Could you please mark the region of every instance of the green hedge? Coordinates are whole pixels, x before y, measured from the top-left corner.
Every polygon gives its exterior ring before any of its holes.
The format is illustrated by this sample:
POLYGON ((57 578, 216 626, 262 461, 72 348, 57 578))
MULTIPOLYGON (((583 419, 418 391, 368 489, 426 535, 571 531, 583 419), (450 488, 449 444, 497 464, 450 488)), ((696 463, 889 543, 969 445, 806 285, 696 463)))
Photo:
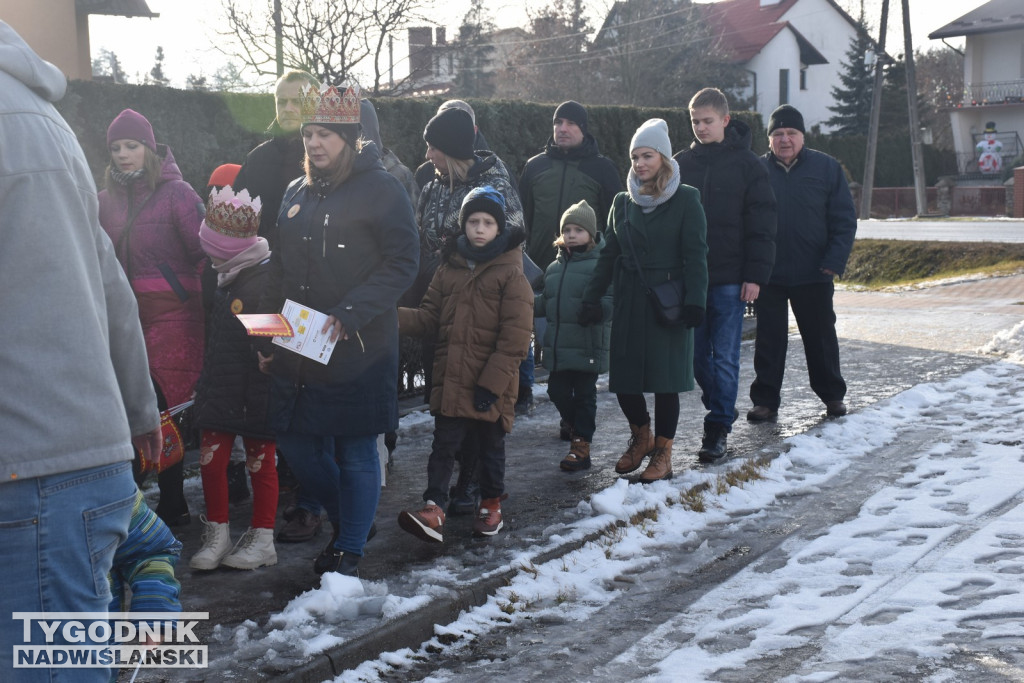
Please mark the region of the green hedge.
MULTIPOLYGON (((106 150, 106 127, 123 108, 133 108, 147 117, 154 127, 157 141, 170 146, 186 180, 201 192, 212 170, 222 163, 241 163, 250 150, 266 138, 266 130, 275 113, 271 95, 259 95, 186 91, 157 86, 121 85, 102 82, 72 81, 67 96, 56 105, 77 134, 98 183, 109 160, 106 150)), ((499 100, 471 100, 478 124, 492 146, 513 173, 518 174, 527 160, 540 151, 551 132, 551 118, 556 105, 499 100)), ((628 166, 628 144, 636 128, 648 118, 661 117, 668 122, 674 149, 680 149, 692 141, 687 111, 680 109, 640 109, 625 107, 589 106, 589 128, 597 137, 603 154, 609 157, 624 176, 628 166)), ((423 128, 443 99, 382 98, 375 101, 384 142, 413 170, 424 160, 423 128)), ((755 151, 763 152, 767 145, 764 129, 757 114, 737 112, 754 130, 755 151)))

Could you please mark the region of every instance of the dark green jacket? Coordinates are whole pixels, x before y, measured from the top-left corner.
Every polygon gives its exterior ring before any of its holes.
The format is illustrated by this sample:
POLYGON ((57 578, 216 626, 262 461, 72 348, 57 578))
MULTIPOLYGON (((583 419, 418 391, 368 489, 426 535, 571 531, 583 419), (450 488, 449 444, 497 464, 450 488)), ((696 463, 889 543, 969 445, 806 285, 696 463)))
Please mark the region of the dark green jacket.
POLYGON ((693 331, 683 326, 664 327, 656 321, 648 296, 638 276, 625 234, 627 228, 648 285, 653 286, 670 279, 682 278, 686 286, 685 304, 705 308, 708 287, 706 225, 698 190, 681 184, 672 197, 646 215, 624 192, 616 196, 609 218, 605 247, 601 251, 592 281, 585 291, 584 300, 597 303, 610 284, 614 284, 612 332, 610 347, 609 391, 613 393, 676 393, 693 389, 693 331))
POLYGON ((535 297, 535 317, 546 317, 548 321, 543 341, 543 366, 552 372, 571 370, 601 374, 608 371, 608 355, 611 327, 612 299, 609 293, 603 297, 604 323, 585 327, 578 325, 577 316, 586 286, 592 278, 604 240, 598 233, 596 246, 587 252, 569 254, 564 248, 558 249, 557 259, 548 266, 544 279, 545 284, 543 292, 535 297))
POLYGON ((622 181, 613 163, 599 153, 598 145, 593 135, 587 134, 579 147, 563 152, 550 139, 544 152, 531 158, 525 166, 519 182, 519 190, 528 236, 527 253, 542 270, 554 260, 556 253, 553 243, 558 236, 560 219, 565 210, 584 199, 596 211, 598 232, 604 232, 606 220, 612 199, 622 188, 622 181))

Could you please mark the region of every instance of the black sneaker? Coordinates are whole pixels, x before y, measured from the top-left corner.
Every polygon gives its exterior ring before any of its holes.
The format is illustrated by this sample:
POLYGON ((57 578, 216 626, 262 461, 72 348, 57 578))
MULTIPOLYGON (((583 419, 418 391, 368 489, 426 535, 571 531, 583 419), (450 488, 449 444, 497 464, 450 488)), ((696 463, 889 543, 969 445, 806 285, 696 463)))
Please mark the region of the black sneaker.
POLYGON ((328 572, 335 572, 349 576, 358 577, 358 571, 357 567, 360 557, 356 555, 338 550, 332 544, 327 545, 314 561, 314 571, 321 575, 328 572))
POLYGON ((471 480, 466 484, 464 488, 454 487, 450 490, 450 500, 447 511, 447 514, 455 516, 476 514, 480 498, 480 490, 479 483, 471 480))
POLYGON ((532 410, 534 403, 532 392, 532 387, 525 385, 520 385, 519 390, 518 397, 514 407, 516 416, 524 416, 529 415, 532 410))

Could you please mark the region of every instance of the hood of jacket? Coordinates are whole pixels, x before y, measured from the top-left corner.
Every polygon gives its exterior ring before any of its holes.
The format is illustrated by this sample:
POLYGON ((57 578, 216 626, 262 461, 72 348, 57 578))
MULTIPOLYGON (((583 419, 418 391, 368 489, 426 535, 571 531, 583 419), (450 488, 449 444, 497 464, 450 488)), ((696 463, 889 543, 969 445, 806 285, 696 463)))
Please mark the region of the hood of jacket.
POLYGON ((691 143, 690 148, 698 158, 713 154, 718 150, 750 150, 752 141, 752 132, 750 126, 741 120, 733 118, 726 127, 724 140, 720 143, 702 144, 695 140, 691 143))
POLYGON ((67 86, 67 80, 63 73, 54 65, 38 57, 18 34, 7 24, 0 20, 0 71, 6 72, 50 102, 57 102, 64 96, 67 86))
POLYGON ((554 159, 563 160, 577 160, 599 155, 599 147, 596 139, 591 133, 586 133, 582 143, 576 147, 564 151, 555 144, 553 136, 549 138, 545 148, 545 153, 554 159))

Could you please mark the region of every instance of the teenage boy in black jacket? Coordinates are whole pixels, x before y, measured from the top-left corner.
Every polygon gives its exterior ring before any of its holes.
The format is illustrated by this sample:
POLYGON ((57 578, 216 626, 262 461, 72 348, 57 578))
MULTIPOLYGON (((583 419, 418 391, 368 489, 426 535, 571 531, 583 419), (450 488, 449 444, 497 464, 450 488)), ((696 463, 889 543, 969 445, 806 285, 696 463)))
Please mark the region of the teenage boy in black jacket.
POLYGON ((679 165, 681 182, 699 189, 707 223, 709 288, 704 322, 694 332, 694 376, 702 391, 702 401, 708 412, 704 420, 704 434, 698 455, 700 462, 715 462, 726 456, 728 435, 736 418, 742 322, 746 303, 757 300, 761 287, 767 284, 775 258, 776 204, 766 170, 751 149, 751 132, 748 124, 730 118, 727 97, 717 88, 705 88, 694 95, 689 104, 692 127, 696 140, 674 157, 679 165))

